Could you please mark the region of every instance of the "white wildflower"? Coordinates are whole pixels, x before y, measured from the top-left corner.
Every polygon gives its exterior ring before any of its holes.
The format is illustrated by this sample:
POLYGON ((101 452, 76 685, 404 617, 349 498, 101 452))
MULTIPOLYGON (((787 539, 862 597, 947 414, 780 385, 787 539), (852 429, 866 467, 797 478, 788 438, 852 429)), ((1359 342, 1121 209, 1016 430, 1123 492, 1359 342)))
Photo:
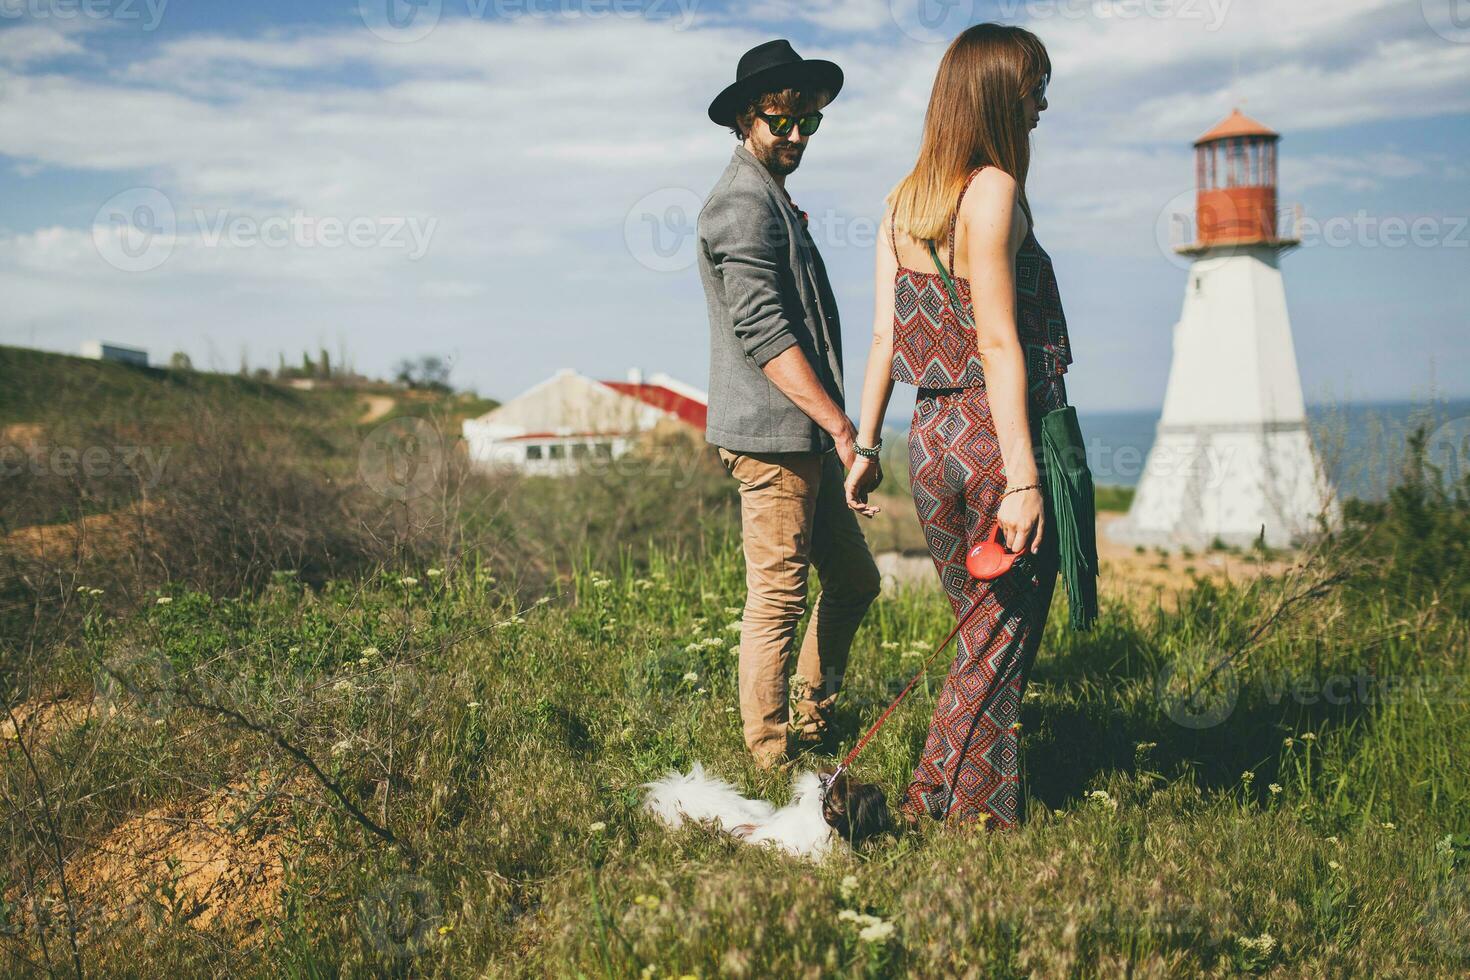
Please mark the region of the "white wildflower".
POLYGON ((349 738, 340 741, 333 745, 331 749, 331 754, 335 757, 339 757, 352 749, 352 740, 349 738))
POLYGON ((696 683, 699 679, 698 674, 692 670, 684 674, 682 680, 688 683, 696 683))
POLYGON ((172 597, 166 596, 161 596, 156 599, 156 605, 167 605, 171 604, 173 600, 172 597))
POLYGON ((398 581, 401 586, 411 588, 418 585, 420 581, 416 578, 411 576, 403 576, 398 581))
POLYGON ((883 641, 880 645, 883 650, 894 650, 899 648, 901 644, 895 641, 883 641))
POLYGON ((432 579, 437 579, 443 575, 443 569, 435 568, 430 568, 425 571, 426 576, 432 579))
POLYGON ((852 909, 844 909, 839 912, 839 920, 851 922, 859 927, 858 937, 864 942, 882 943, 892 936, 894 929, 893 924, 879 917, 863 913, 859 913, 852 909))
POLYGON ((1091 790, 1086 794, 1086 798, 1089 802, 1102 808, 1112 811, 1116 811, 1118 804, 1105 790, 1091 790))
POLYGON ((847 875, 841 881, 839 886, 841 898, 845 902, 850 901, 859 886, 859 879, 854 875, 847 875))
POLYGON ((1268 932, 1264 932, 1258 937, 1237 937, 1237 944, 1244 950, 1263 958, 1268 958, 1274 953, 1277 943, 1274 937, 1268 932))
POLYGON ((589 831, 595 834, 600 833, 606 830, 606 824, 602 821, 596 821, 589 824, 589 831))
POLYGON ((1273 795, 1280 794, 1283 790, 1281 785, 1276 783, 1272 783, 1268 785, 1268 791, 1273 795))

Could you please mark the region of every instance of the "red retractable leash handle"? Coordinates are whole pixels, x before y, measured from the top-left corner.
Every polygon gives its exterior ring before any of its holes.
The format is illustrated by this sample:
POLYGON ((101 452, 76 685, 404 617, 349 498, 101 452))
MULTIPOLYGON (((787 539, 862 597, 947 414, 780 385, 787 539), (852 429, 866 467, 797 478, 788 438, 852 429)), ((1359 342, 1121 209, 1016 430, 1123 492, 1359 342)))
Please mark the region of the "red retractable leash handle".
MULTIPOLYGON (((848 769, 863 749, 924 676, 932 662, 948 645, 979 608, 981 603, 978 598, 958 621, 949 633, 926 659, 918 671, 824 782, 824 792, 834 784, 837 777, 848 769)), ((1022 552, 1008 552, 1001 540, 1001 528, 998 520, 991 536, 971 547, 966 556, 966 569, 973 578, 988 582, 1008 572, 1022 552)))

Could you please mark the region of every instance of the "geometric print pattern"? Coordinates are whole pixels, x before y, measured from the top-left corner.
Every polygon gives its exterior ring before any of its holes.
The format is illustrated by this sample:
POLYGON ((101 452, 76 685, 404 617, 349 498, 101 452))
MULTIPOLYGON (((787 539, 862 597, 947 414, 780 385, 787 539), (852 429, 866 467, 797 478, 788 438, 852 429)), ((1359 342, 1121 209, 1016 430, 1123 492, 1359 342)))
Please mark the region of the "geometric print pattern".
MULTIPOLYGON (((976 387, 985 385, 974 325, 968 279, 951 274, 955 291, 968 316, 966 323, 956 318, 940 275, 904 268, 900 262, 895 277, 892 379, 926 388, 976 387)), ((1017 329, 1033 397, 1049 397, 1043 390, 1072 362, 1070 343, 1052 261, 1029 228, 1016 256, 1015 275, 1017 329)), ((948 271, 954 268, 955 230, 960 205, 957 201, 948 232, 948 271)), ((965 182, 959 200, 982 168, 974 169, 965 182)), ((890 221, 891 242, 897 258, 896 233, 890 221)))
MULTIPOLYGON (((988 814, 987 829, 1014 827, 1020 819, 1019 738, 1016 728, 1025 687, 1044 630, 1059 567, 1054 518, 1048 501, 1041 552, 1020 556, 1009 572, 989 582, 971 578, 964 565, 970 545, 991 535, 1007 477, 984 387, 943 390, 920 389, 909 438, 912 496, 936 569, 957 618, 979 603, 979 608, 959 633, 956 654, 940 691, 923 750, 899 809, 940 819, 971 821, 988 814)), ((1045 403, 1032 412, 1033 444, 1039 447, 1040 414, 1061 405, 1045 403)))

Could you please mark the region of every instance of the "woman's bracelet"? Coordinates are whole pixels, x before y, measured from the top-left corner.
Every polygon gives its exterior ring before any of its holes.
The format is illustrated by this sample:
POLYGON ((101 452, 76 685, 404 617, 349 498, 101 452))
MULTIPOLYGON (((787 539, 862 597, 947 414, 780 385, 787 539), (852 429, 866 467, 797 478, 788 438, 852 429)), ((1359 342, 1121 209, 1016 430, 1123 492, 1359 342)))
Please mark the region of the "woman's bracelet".
POLYGON ((1031 489, 1040 489, 1040 483, 1034 483, 1029 485, 1008 489, 1002 493, 1002 497, 1009 494, 1031 489))

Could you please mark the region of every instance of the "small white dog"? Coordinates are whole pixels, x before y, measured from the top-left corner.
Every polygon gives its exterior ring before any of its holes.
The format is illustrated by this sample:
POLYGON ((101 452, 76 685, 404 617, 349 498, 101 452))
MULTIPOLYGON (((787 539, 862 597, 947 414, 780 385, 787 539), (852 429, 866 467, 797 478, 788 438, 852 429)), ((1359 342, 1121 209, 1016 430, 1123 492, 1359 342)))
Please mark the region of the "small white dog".
POLYGON ((721 830, 750 843, 769 844, 795 856, 819 861, 843 841, 854 844, 890 828, 889 816, 884 795, 876 786, 849 781, 845 773, 839 776, 824 800, 822 776, 815 772, 799 773, 793 779, 791 803, 779 809, 764 800, 745 798, 727 781, 708 775, 697 761, 687 775, 672 771, 660 779, 642 785, 647 792, 643 807, 669 827, 678 828, 688 821, 717 823, 721 830))

